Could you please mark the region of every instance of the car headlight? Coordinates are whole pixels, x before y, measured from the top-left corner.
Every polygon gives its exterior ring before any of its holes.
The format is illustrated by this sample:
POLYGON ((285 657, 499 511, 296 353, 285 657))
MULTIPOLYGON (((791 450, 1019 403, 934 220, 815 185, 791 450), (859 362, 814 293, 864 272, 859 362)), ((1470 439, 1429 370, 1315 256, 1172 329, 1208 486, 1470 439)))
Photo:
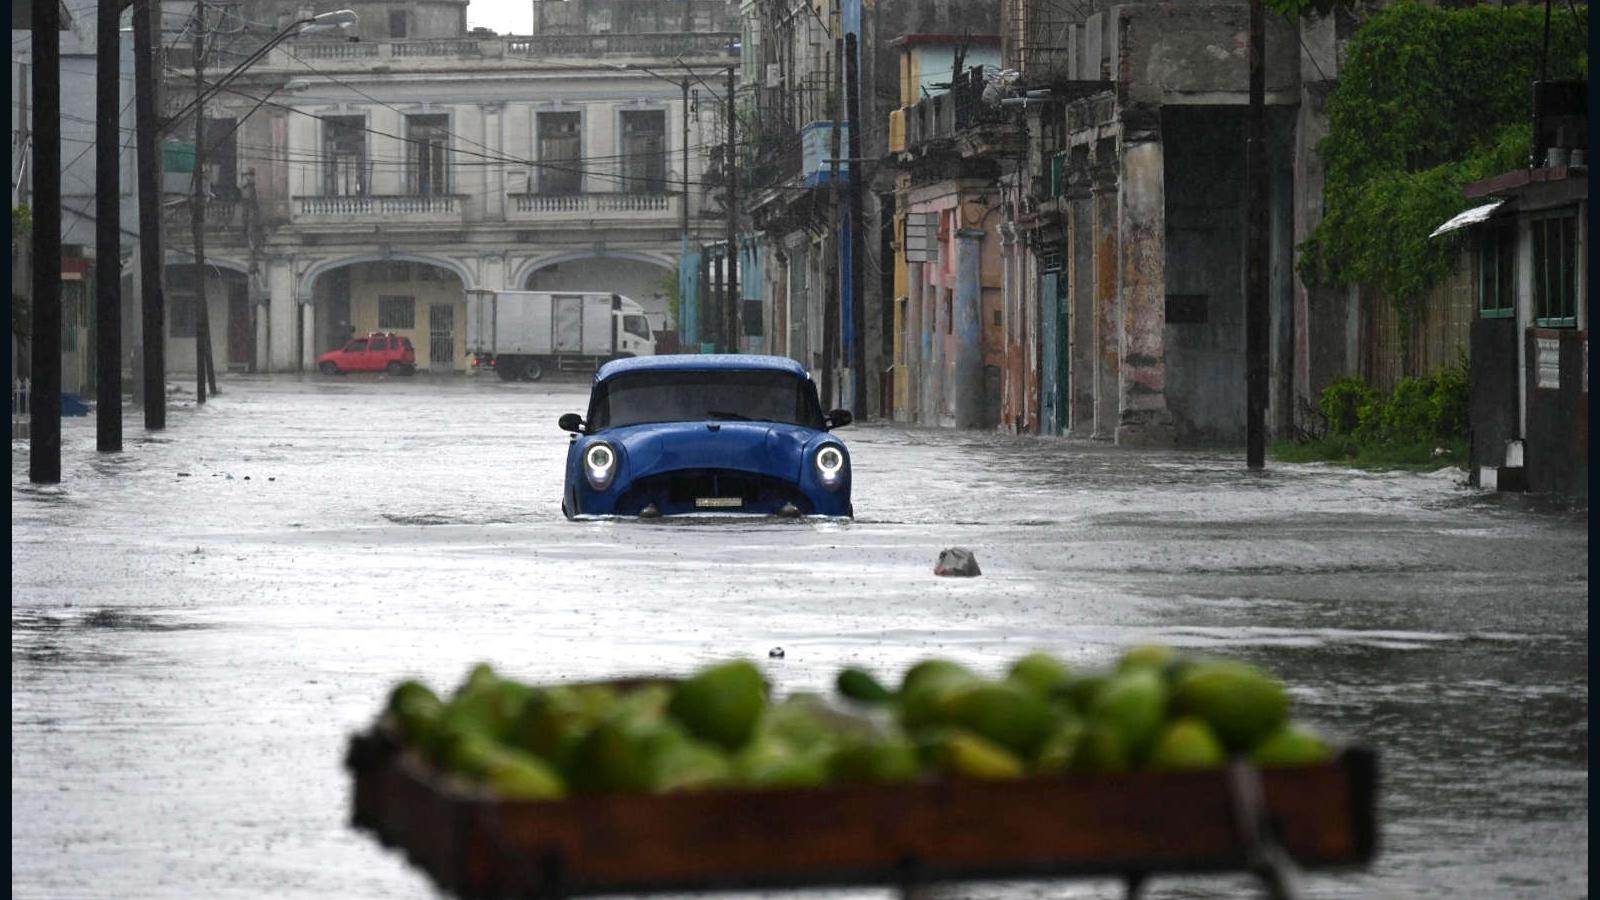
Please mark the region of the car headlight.
POLYGON ((611 484, 617 469, 617 455, 615 449, 608 443, 601 441, 592 444, 586 449, 583 459, 586 479, 594 490, 604 490, 611 484))
POLYGON ((814 460, 820 480, 824 487, 835 489, 841 485, 844 479, 845 457, 842 449, 836 445, 829 444, 822 447, 817 451, 814 460))

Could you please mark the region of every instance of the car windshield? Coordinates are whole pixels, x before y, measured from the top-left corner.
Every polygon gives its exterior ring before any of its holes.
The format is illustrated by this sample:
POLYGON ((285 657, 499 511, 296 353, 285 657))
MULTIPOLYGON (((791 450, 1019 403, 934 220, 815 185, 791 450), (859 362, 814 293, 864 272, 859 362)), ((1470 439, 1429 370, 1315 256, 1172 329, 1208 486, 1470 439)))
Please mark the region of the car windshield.
POLYGON ((588 419, 588 431, 648 423, 712 420, 767 421, 821 428, 825 425, 812 382, 789 373, 767 370, 707 370, 703 371, 664 371, 624 373, 596 386, 588 419))

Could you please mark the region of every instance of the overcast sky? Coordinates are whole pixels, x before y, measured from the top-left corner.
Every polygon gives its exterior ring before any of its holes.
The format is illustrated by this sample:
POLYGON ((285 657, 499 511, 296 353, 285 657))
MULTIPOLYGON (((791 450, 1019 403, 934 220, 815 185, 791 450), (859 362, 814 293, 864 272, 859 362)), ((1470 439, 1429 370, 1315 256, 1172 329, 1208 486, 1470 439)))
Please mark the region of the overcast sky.
POLYGON ((470 0, 467 10, 468 28, 482 26, 490 28, 501 34, 513 34, 526 35, 532 32, 532 5, 530 0, 470 0))

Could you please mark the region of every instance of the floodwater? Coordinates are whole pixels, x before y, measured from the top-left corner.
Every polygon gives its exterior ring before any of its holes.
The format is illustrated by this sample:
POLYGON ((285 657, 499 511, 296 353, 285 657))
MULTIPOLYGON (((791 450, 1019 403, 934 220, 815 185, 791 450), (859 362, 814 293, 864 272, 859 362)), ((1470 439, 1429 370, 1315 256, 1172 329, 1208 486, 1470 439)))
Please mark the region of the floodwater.
MULTIPOLYGON (((1561 898, 1588 894, 1587 527, 1584 515, 1468 490, 1453 475, 1365 474, 1319 466, 1279 466, 1251 475, 1238 453, 1129 451, 1083 442, 868 425, 844 429, 855 467, 854 522, 564 521, 558 507, 566 439, 555 419, 584 405, 586 385, 427 378, 227 377, 222 395, 200 409, 176 397, 166 432, 148 436, 132 409, 122 455, 96 455, 92 418, 64 421, 62 485, 30 485, 24 444, 13 443, 12 646, 13 893, 18 897, 421 898, 435 896, 425 876, 348 825, 349 777, 340 764, 348 735, 370 722, 394 681, 411 674, 448 688, 480 659, 532 682, 679 672, 738 654, 758 659, 781 690, 826 689, 841 665, 867 666, 892 679, 915 659, 938 653, 992 672, 1035 647, 1093 667, 1134 643, 1162 642, 1262 663, 1287 679, 1304 722, 1381 752, 1381 855, 1368 870, 1305 876, 1308 897, 1561 898), (939 550, 955 544, 975 551, 983 577, 943 580, 930 574, 939 550)), ((952 885, 945 897, 1120 897, 1115 881, 952 885)), ((1261 896, 1242 878, 1156 878, 1145 891, 1152 898, 1261 896)), ((887 891, 830 892, 830 896, 887 898, 887 891)))

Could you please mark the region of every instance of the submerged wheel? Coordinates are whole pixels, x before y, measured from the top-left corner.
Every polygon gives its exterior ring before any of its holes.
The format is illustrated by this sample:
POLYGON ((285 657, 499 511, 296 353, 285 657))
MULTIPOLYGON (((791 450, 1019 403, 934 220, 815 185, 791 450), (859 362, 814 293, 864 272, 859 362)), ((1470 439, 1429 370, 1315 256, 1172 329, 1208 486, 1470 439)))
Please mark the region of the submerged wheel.
POLYGON ((509 359, 500 359, 496 361, 495 368, 497 374, 502 381, 509 382, 520 380, 521 372, 521 367, 516 361, 509 359))
POLYGON ((530 382, 537 382, 542 378, 543 370, 539 362, 535 360, 530 360, 524 365, 520 374, 522 380, 530 382))
POLYGON ((339 369, 336 363, 329 361, 325 361, 319 364, 319 371, 324 375, 335 375, 339 374, 339 369))
POLYGON ((387 373, 391 375, 397 375, 404 374, 406 370, 406 366, 402 363, 398 361, 393 361, 388 364, 386 368, 387 373))

